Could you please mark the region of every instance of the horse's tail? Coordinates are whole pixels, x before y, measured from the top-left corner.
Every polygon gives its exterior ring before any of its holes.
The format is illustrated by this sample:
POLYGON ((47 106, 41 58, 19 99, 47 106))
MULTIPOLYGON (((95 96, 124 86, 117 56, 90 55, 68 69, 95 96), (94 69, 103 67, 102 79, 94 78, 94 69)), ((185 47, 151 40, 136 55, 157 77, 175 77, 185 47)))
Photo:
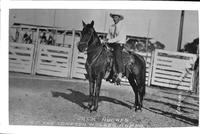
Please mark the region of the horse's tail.
POLYGON ((142 93, 143 98, 144 97, 146 93, 146 88, 145 83, 142 88, 143 88, 142 93))
POLYGON ((146 62, 142 56, 143 60, 143 65, 144 63, 143 70, 143 74, 144 72, 143 77, 144 77, 143 80, 144 80, 143 85, 143 91, 142 89, 143 93, 142 92, 143 96, 145 96, 146 90, 146 84, 145 86, 146 82, 146 62))
POLYGON ((146 64, 143 69, 143 70, 142 74, 143 72, 142 79, 142 96, 145 96, 146 90, 146 84, 145 86, 146 80, 146 64))
POLYGON ((146 82, 146 62, 144 58, 145 57, 140 56, 142 55, 135 54, 135 56, 139 59, 140 63, 141 65, 142 63, 141 70, 142 75, 141 78, 141 84, 142 92, 141 90, 142 96, 145 96, 146 90, 146 84, 145 86, 146 82))

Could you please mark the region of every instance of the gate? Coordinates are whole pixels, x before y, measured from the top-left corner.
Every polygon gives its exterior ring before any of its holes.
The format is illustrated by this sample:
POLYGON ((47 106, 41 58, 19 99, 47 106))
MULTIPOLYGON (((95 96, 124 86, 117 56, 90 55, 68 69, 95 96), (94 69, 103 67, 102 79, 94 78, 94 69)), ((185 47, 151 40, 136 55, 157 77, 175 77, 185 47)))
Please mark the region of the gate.
POLYGON ((55 31, 55 29, 46 30, 42 29, 39 29, 39 35, 37 43, 38 43, 38 47, 36 53, 38 52, 38 54, 36 54, 36 64, 35 69, 36 67, 35 73, 37 74, 41 74, 45 75, 62 77, 69 78, 70 76, 71 64, 72 60, 72 56, 73 50, 72 52, 73 42, 73 38, 72 33, 71 31, 69 36, 68 31, 63 30, 55 31), (51 38, 53 39, 49 41, 47 40, 51 38), (55 32, 57 34, 51 34, 55 32))
POLYGON ((184 69, 186 68, 186 64, 183 64, 189 61, 188 60, 192 59, 193 63, 194 63, 196 59, 196 55, 192 54, 176 52, 169 51, 163 50, 156 50, 154 56, 152 76, 151 83, 153 85, 165 87, 180 89, 185 90, 192 90, 193 80, 193 71, 189 71, 183 79, 179 80, 182 74, 182 72, 180 69, 180 65, 184 69))
MULTIPOLYGON (((83 74, 87 74, 86 73, 85 65, 87 56, 85 53, 81 53, 79 52, 77 47, 75 46, 77 45, 75 45, 73 51, 73 60, 72 65, 71 76, 72 78, 76 78, 85 79, 85 75, 83 74)), ((75 44, 80 40, 80 37, 76 37, 75 40, 75 44)))
POLYGON ((27 44, 10 42, 9 45, 9 70, 12 71, 16 72, 31 73, 32 66, 32 62, 34 49, 34 45, 32 44, 27 44))
POLYGON ((65 77, 69 77, 70 71, 71 58, 71 54, 72 52, 70 47, 66 48, 67 47, 50 46, 48 45, 40 44, 39 47, 39 54, 37 63, 36 68, 36 73, 39 74, 43 74, 53 76, 65 77))

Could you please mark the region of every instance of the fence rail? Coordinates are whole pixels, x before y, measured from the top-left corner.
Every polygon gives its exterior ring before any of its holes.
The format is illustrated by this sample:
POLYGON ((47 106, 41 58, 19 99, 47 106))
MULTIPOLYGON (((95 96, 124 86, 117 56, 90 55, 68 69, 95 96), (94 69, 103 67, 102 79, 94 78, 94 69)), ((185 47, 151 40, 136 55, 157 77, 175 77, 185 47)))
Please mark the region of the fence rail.
POLYGON ((10 43, 9 46, 9 70, 11 71, 27 73, 31 73, 32 61, 33 57, 34 45, 32 44, 13 43, 10 43))

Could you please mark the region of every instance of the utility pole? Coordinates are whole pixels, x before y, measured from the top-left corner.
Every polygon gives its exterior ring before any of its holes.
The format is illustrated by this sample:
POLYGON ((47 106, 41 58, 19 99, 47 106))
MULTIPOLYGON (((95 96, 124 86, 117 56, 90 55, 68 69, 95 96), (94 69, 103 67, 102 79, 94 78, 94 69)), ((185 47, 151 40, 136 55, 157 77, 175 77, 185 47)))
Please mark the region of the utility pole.
POLYGON ((106 10, 105 12, 104 24, 104 28, 103 30, 105 33, 106 30, 107 20, 107 16, 108 14, 106 10))
POLYGON ((55 25, 56 21, 56 9, 54 9, 53 20, 53 27, 55 27, 56 23, 55 25))
POLYGON ((152 20, 149 20, 148 25, 147 35, 146 40, 146 53, 148 50, 149 38, 150 29, 151 21, 152 20))
MULTIPOLYGON (((104 23, 104 27, 103 32, 106 32, 107 34, 106 28, 107 24, 107 20, 108 14, 107 10, 105 10, 105 16, 104 23)), ((106 36, 103 36, 103 39, 106 39, 106 36)))
POLYGON ((185 12, 183 9, 181 12, 180 24, 179 29, 179 35, 178 40, 177 51, 180 51, 181 50, 182 40, 183 28, 184 20, 184 16, 185 12))

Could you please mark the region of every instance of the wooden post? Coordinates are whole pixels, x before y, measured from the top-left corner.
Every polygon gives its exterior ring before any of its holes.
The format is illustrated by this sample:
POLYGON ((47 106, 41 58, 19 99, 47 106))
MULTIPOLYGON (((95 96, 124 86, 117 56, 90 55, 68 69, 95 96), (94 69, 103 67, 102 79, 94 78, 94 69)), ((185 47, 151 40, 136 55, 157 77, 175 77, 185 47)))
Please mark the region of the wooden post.
MULTIPOLYGON (((192 78, 190 87, 191 91, 195 92, 196 90, 196 82, 198 81, 198 77, 195 77, 199 74, 198 73, 197 71, 200 71, 196 69, 196 70, 192 70, 192 78)), ((195 55, 195 57, 193 57, 194 64, 195 62, 196 61, 198 57, 195 55)), ((193 68, 194 69, 194 65, 193 68)))
POLYGON ((181 13, 180 23, 179 30, 179 35, 178 40, 177 51, 179 51, 180 53, 182 41, 183 28, 184 20, 184 10, 182 10, 181 13))
POLYGON ((154 85, 154 81, 155 73, 156 69, 154 69, 156 65, 157 58, 158 52, 160 50, 155 50, 153 53, 152 62, 151 69, 151 73, 150 84, 152 84, 153 83, 154 85))
POLYGON ((76 54, 77 56, 76 52, 77 54, 75 47, 76 47, 75 44, 75 29, 72 29, 72 41, 71 46, 72 44, 71 48, 72 46, 71 56, 70 60, 71 59, 70 63, 70 67, 69 72, 70 70, 69 75, 70 73, 69 77, 72 78, 73 76, 74 64, 73 66, 75 59, 76 54))
POLYGON ((33 58, 31 70, 31 75, 35 75, 36 73, 38 58, 39 54, 38 50, 39 52, 39 28, 37 28, 36 38, 36 42, 34 48, 33 58))
POLYGON ((65 40, 66 30, 64 30, 63 35, 63 41, 62 46, 65 47, 65 40))
POLYGON ((153 67, 155 54, 155 52, 154 50, 151 54, 151 59, 149 71, 148 81, 147 85, 150 86, 151 84, 152 77, 153 67))

